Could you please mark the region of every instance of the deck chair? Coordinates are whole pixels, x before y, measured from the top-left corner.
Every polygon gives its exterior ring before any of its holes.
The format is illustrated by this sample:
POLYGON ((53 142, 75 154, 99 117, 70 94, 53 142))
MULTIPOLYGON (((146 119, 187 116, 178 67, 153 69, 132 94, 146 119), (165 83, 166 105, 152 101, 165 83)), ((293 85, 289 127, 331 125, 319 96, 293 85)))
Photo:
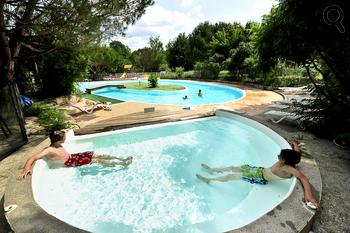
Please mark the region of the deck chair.
POLYGON ((79 110, 88 114, 91 114, 96 110, 102 109, 106 111, 111 111, 112 109, 109 102, 105 103, 99 102, 93 102, 93 104, 91 105, 80 106, 76 105, 70 105, 73 107, 79 110))
POLYGON ((271 110, 266 112, 265 111, 264 115, 269 117, 269 119, 273 122, 277 124, 283 121, 296 122, 300 119, 300 118, 301 117, 296 114, 291 112, 281 111, 271 110))

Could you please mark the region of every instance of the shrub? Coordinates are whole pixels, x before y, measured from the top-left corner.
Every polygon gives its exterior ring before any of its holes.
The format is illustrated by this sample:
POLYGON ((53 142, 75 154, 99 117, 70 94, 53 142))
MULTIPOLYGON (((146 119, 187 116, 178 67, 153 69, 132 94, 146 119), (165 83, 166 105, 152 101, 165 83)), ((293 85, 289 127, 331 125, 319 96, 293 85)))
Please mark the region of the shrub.
POLYGON ((148 79, 148 85, 150 88, 154 88, 158 86, 158 79, 157 75, 153 74, 150 74, 149 78, 148 79))
POLYGON ((219 80, 224 81, 231 81, 235 80, 235 78, 233 74, 230 71, 226 70, 222 70, 224 71, 220 71, 218 76, 219 78, 219 80))
POLYGON ((182 77, 185 79, 199 79, 200 77, 200 72, 192 70, 190 71, 188 71, 184 72, 182 77))
POLYGON ((175 70, 176 73, 178 78, 181 79, 184 73, 184 68, 182 67, 176 67, 175 70))
POLYGON ((33 105, 25 109, 24 112, 25 116, 35 116, 38 118, 37 121, 38 124, 44 127, 45 131, 49 132, 53 130, 59 130, 67 128, 69 128, 72 124, 68 119, 68 118, 65 113, 65 111, 61 109, 57 109, 53 104, 44 103, 34 103, 33 105))
POLYGON ((163 73, 162 78, 167 79, 177 79, 177 74, 174 72, 168 72, 164 74, 163 73))

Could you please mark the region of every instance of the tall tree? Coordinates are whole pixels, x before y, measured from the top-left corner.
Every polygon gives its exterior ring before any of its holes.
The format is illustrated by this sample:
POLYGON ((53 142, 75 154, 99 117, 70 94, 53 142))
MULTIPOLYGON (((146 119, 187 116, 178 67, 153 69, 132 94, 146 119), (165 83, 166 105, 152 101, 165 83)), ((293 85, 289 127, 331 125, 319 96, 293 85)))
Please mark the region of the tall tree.
POLYGON ((279 5, 271 11, 271 13, 264 18, 260 34, 257 41, 259 53, 264 62, 264 67, 268 68, 276 64, 280 58, 281 59, 293 62, 304 67, 309 75, 311 81, 316 89, 317 98, 309 103, 311 108, 306 112, 305 117, 313 124, 317 124, 316 128, 327 132, 337 130, 342 131, 349 130, 350 126, 349 122, 350 116, 350 65, 349 61, 350 57, 350 29, 347 27, 350 25, 349 8, 345 0, 313 0, 305 1, 293 0, 283 1, 281 0, 279 5), (311 68, 318 71, 320 78, 316 78, 311 72, 311 68), (321 127, 327 125, 328 129, 321 127), (333 126, 328 126, 331 121, 333 126))
POLYGON ((149 42, 148 41, 149 46, 137 50, 132 53, 132 61, 137 70, 138 69, 139 69, 143 71, 147 71, 152 72, 159 71, 160 65, 164 63, 165 59, 165 54, 162 42, 160 41, 159 37, 150 37, 149 42))
POLYGON ((153 0, 111 0, 89 1, 80 0, 76 1, 54 0, 19 0, 15 1, 11 0, 0 0, 0 49, 1 57, 0 71, 2 75, 0 78, 0 86, 4 86, 8 81, 12 81, 14 76, 14 67, 17 59, 28 59, 21 57, 21 49, 24 48, 32 52, 31 56, 40 54, 44 54, 54 50, 56 46, 69 44, 72 46, 93 41, 97 41, 103 37, 107 37, 123 31, 129 24, 133 23, 145 12, 145 8, 153 3, 153 0), (49 44, 43 42, 43 38, 48 38, 49 44))
POLYGON ((188 38, 185 34, 186 33, 180 33, 175 40, 169 42, 167 46, 167 59, 168 63, 171 68, 182 67, 186 69, 184 70, 189 70, 193 68, 193 62, 191 54, 191 51, 189 43, 188 38))

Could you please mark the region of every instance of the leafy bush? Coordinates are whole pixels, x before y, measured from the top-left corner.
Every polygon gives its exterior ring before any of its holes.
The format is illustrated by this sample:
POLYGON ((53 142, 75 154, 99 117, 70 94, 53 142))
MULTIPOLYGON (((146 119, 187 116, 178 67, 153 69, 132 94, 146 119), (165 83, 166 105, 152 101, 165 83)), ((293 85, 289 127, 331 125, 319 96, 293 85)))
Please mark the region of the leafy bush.
POLYGON ((153 74, 151 74, 148 79, 148 85, 150 88, 154 88, 158 86, 158 79, 157 75, 153 74))
POLYGON ((37 119, 37 123, 39 123, 39 125, 43 126, 46 131, 49 132, 53 130, 59 130, 67 128, 69 128, 72 124, 68 119, 66 115, 64 110, 56 108, 53 104, 46 103, 42 104, 38 103, 34 103, 33 105, 25 109, 24 112, 25 116, 35 116, 39 119, 37 119))
POLYGON ((174 72, 168 72, 164 74, 163 73, 162 78, 167 79, 177 79, 177 74, 174 72))
POLYGON ((199 79, 200 77, 200 72, 192 70, 190 71, 188 71, 184 72, 182 77, 185 79, 199 79))
POLYGON ((224 71, 220 71, 218 76, 219 78, 219 80, 224 81, 231 81, 235 80, 234 76, 231 72, 227 70, 222 70, 224 71))
POLYGON ((175 70, 176 73, 178 78, 181 79, 184 73, 184 68, 182 67, 176 67, 175 70))

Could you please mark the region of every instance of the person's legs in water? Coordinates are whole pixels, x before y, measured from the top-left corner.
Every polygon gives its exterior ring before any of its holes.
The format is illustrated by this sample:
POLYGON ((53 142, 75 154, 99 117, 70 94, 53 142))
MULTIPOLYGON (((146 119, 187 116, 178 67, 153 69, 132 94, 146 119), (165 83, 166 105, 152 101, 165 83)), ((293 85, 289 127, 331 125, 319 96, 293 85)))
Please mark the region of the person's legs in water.
POLYGON ((106 167, 113 167, 119 165, 126 167, 128 167, 132 162, 132 156, 130 156, 124 159, 125 158, 114 157, 103 155, 105 156, 94 156, 92 162, 98 163, 106 167), (119 160, 122 162, 111 161, 115 159, 119 160))
POLYGON ((115 159, 126 162, 129 160, 131 160, 132 162, 133 157, 131 156, 125 157, 127 158, 122 158, 109 155, 105 154, 101 155, 96 155, 94 156, 104 160, 115 160, 115 159))
POLYGON ((237 180, 242 178, 242 175, 240 174, 231 174, 223 176, 210 178, 204 177, 198 174, 196 174, 196 177, 200 180, 208 184, 213 180, 217 181, 224 182, 232 180, 237 180))
POLYGON ((227 172, 228 171, 239 172, 241 171, 241 167, 237 166, 220 167, 218 168, 212 168, 205 164, 201 164, 201 165, 208 173, 212 174, 216 172, 217 173, 227 172))

